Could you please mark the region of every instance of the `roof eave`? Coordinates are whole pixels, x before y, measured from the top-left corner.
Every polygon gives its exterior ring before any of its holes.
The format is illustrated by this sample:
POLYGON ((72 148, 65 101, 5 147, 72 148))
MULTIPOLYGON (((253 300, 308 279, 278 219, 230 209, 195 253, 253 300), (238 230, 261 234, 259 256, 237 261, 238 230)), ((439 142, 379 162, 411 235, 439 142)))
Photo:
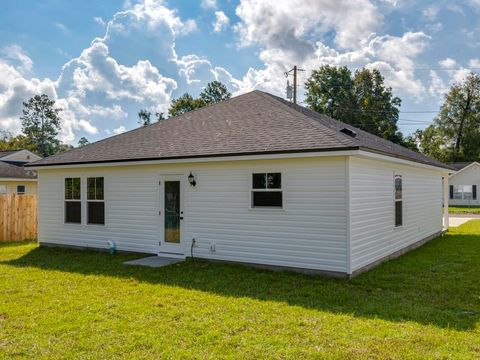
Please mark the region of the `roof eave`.
POLYGON ((326 152, 330 153, 360 150, 358 146, 354 146, 352 147, 331 148, 313 149, 287 150, 275 151, 250 152, 240 153, 215 154, 199 155, 158 158, 125 159, 104 160, 92 161, 67 162, 61 163, 39 164, 32 163, 24 165, 26 168, 38 169, 52 167, 58 167, 76 165, 112 164, 118 164, 135 162, 136 163, 142 163, 154 161, 163 162, 161 161, 184 160, 200 160, 204 159, 207 160, 217 158, 229 158, 234 159, 240 157, 270 155, 293 154, 318 153, 322 153, 326 152))

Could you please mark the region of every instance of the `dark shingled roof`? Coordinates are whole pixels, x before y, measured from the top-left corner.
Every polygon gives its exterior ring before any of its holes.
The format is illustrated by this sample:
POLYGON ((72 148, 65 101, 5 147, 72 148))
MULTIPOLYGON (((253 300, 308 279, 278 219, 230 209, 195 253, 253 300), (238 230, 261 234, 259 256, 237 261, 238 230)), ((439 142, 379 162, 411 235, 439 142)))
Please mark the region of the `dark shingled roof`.
POLYGON ((22 166, 15 165, 11 163, 0 161, 0 178, 7 178, 30 179, 36 179, 37 177, 36 171, 31 170, 27 170, 22 166))
POLYGON ((41 166, 128 161, 136 161, 259 154, 317 151, 331 151, 360 149, 440 167, 450 168, 444 164, 343 123, 261 91, 253 91, 216 104, 192 111, 180 116, 168 119, 90 144, 70 151, 37 161, 27 166, 41 166), (352 129, 356 134, 355 138, 341 131, 345 128, 352 129))
POLYGON ((458 171, 462 169, 471 164, 473 163, 471 162, 459 162, 455 163, 449 163, 448 165, 453 168, 457 170, 458 171))

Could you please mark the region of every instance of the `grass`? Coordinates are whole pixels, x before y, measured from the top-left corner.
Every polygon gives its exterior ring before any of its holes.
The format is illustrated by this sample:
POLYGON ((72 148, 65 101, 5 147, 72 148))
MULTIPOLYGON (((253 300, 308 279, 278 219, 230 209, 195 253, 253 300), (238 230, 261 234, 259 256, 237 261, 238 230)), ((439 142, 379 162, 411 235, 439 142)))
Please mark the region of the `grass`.
POLYGON ((449 213, 454 214, 480 214, 480 206, 449 206, 449 213))
POLYGON ((287 272, 277 273, 239 266, 197 261, 188 261, 163 268, 155 269, 122 265, 123 261, 136 257, 124 254, 112 256, 102 253, 52 248, 39 248, 33 243, 0 245, 0 358, 24 358, 47 359, 63 358, 108 359, 265 358, 283 359, 322 358, 371 358, 387 359, 450 358, 467 359, 480 358, 480 220, 473 220, 409 254, 381 266, 350 281, 307 276, 287 272))

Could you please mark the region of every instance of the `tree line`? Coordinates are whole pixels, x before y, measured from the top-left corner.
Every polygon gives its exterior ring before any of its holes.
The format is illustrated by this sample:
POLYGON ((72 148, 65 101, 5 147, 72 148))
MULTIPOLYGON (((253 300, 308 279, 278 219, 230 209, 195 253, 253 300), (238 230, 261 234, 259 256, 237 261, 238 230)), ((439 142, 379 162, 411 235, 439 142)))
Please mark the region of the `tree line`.
MULTIPOLYGON (((305 105, 311 109, 413 150, 444 162, 475 161, 480 159, 480 75, 473 73, 469 74, 463 82, 453 84, 445 95, 438 114, 429 126, 406 137, 400 130, 398 125, 401 103, 401 99, 393 94, 392 88, 385 85, 384 78, 379 70, 363 69, 352 72, 346 67, 324 65, 313 71, 305 83, 305 105)), ((6 132, 0 132, 0 150, 23 148, 31 150, 43 156, 48 156, 74 148, 59 141, 58 134, 61 128, 61 111, 47 95, 36 95, 23 104, 21 120, 22 126, 22 134, 14 136, 6 132)), ((169 117, 177 116, 202 107, 229 99, 232 95, 224 84, 212 80, 200 93, 198 98, 186 93, 172 101, 167 112, 169 117)), ((141 109, 138 113, 138 124, 144 126, 167 119, 162 112, 153 114, 148 109, 141 109)), ((83 136, 78 143, 79 147, 90 144, 83 136)))

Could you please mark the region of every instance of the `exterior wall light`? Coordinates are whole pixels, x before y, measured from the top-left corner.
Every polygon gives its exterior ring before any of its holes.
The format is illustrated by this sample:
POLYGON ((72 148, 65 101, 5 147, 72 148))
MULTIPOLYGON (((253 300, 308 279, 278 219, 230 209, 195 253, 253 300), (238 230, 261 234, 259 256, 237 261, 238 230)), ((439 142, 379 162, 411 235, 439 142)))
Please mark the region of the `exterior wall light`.
POLYGON ((188 177, 188 182, 189 182, 191 186, 195 187, 196 185, 196 181, 194 175, 190 172, 189 176, 188 177))

